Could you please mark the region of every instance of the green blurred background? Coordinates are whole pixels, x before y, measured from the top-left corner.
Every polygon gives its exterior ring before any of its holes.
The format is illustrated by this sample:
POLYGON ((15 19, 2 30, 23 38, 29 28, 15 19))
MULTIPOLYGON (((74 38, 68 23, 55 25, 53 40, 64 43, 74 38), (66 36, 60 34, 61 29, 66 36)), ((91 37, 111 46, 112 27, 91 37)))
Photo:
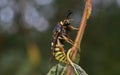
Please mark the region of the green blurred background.
MULTIPOLYGON (((73 11, 73 13, 72 20, 73 18, 72 24, 76 27, 78 27, 82 14, 84 6, 84 1, 82 0, 0 0, 0 75, 46 75, 49 70, 49 65, 51 65, 50 60, 51 54, 50 45, 52 37, 52 33, 53 29, 57 23, 58 22, 64 19, 67 13, 66 13, 69 9, 73 11)), ((120 56, 119 58, 120 43, 120 0, 93 0, 93 7, 92 14, 89 20, 88 20, 86 29, 83 38, 81 46, 81 59, 79 64, 82 66, 89 75, 120 75, 120 56)), ((70 35, 74 37, 74 34, 70 35)))

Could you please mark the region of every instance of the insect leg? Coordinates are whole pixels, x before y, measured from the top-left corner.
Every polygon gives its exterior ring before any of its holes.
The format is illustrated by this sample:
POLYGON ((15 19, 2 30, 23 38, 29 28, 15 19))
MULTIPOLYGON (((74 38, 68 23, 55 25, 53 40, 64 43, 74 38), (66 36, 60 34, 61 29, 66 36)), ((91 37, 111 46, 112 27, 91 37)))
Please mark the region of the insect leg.
POLYGON ((69 28, 72 30, 79 30, 79 28, 74 27, 70 25, 69 28))
POLYGON ((67 37, 63 35, 62 36, 66 42, 71 43, 69 44, 73 45, 73 41, 67 37))

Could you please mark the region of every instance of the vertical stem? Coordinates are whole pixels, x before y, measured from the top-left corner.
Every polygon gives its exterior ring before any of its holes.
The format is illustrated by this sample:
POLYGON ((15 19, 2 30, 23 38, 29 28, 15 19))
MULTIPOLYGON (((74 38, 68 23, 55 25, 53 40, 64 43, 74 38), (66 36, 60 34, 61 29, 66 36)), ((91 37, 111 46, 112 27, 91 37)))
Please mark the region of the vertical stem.
POLYGON ((91 12, 91 8, 92 4, 91 6, 92 1, 90 0, 86 0, 86 2, 83 15, 82 19, 80 23, 79 31, 78 31, 75 41, 75 43, 72 47, 73 52, 74 51, 72 58, 73 61, 75 57, 77 52, 77 49, 81 43, 81 42, 83 35, 86 25, 87 20, 89 17, 91 12))
MULTIPOLYGON (((77 53, 78 48, 81 43, 81 42, 83 35, 86 25, 87 20, 89 17, 91 13, 92 5, 92 0, 86 0, 84 11, 81 22, 80 23, 79 31, 78 32, 76 38, 74 42, 74 44, 71 49, 72 49, 73 53, 71 60, 74 61, 75 58, 77 53)), ((65 75, 71 75, 72 70, 71 67, 72 66, 68 66, 67 70, 67 74, 65 75)))

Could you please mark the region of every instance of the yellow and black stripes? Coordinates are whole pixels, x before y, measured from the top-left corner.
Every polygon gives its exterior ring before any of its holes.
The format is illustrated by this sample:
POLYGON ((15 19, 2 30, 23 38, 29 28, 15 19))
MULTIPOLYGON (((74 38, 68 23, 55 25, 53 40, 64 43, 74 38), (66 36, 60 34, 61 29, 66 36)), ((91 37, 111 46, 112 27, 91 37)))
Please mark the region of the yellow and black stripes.
POLYGON ((53 51, 53 55, 57 61, 58 60, 59 62, 66 63, 67 63, 67 57, 64 51, 63 45, 60 43, 59 39, 57 39, 56 43, 51 42, 53 43, 51 43, 51 47, 53 51))
POLYGON ((60 47, 56 46, 54 49, 54 51, 53 55, 54 55, 56 60, 58 60, 58 61, 63 63, 67 63, 67 57, 64 51, 62 51, 60 47))

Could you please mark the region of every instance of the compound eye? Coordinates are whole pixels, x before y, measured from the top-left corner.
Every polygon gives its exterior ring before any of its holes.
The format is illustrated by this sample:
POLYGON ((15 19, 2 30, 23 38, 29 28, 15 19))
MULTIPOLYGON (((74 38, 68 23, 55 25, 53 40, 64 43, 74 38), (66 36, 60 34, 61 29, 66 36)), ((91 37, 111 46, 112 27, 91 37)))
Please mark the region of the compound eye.
POLYGON ((71 24, 70 23, 70 21, 68 20, 64 20, 64 24, 67 25, 71 24))

